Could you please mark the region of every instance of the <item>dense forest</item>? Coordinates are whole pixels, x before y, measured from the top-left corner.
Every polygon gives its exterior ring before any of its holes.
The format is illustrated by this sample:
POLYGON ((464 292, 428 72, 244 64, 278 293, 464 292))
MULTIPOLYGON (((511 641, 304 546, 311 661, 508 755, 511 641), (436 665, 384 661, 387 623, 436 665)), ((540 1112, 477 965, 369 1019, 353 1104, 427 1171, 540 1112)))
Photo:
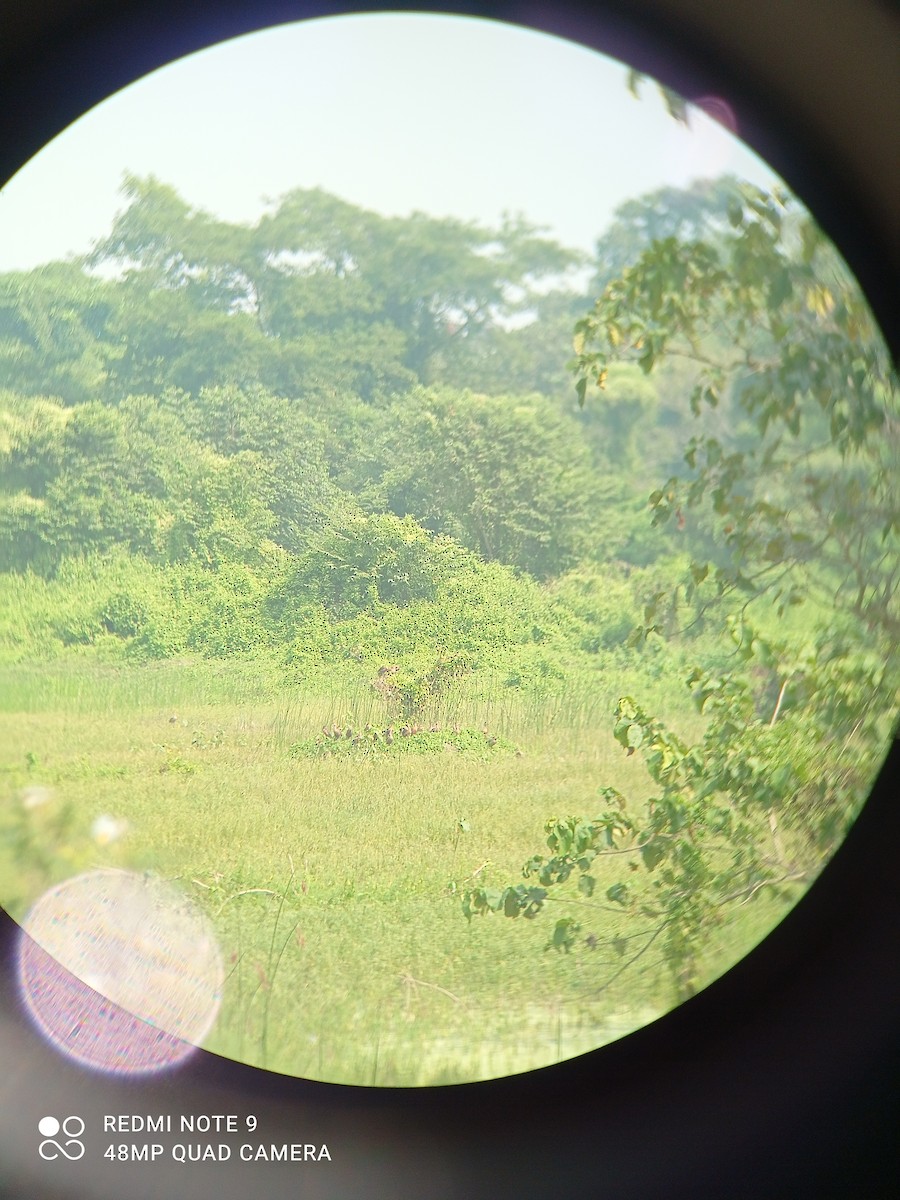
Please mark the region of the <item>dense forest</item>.
MULTIPOLYGON (((474 820, 456 810, 447 830, 458 870, 449 888, 460 927, 502 937, 507 923, 473 920, 497 912, 537 927, 559 892, 578 904, 541 933, 563 956, 610 953, 601 977, 648 964, 654 944, 677 996, 689 995, 722 965, 702 961, 701 944, 729 907, 766 894, 785 904, 813 879, 854 819, 883 756, 896 710, 899 420, 893 376, 876 328, 849 270, 798 203, 724 177, 627 201, 588 257, 511 214, 497 227, 422 214, 387 218, 315 189, 286 194, 253 225, 229 224, 194 208, 158 179, 126 177, 122 210, 88 257, 0 276, 0 662, 6 672, 180 669, 230 662, 296 694, 332 697, 280 747, 294 761, 362 763, 405 753, 506 755, 515 770, 559 771, 566 724, 613 738, 624 761, 639 752, 643 773, 606 776, 591 756, 570 796, 533 784, 543 817, 510 835, 507 868, 495 843, 460 862, 474 820)), ((197 730, 185 754, 169 745, 166 778, 200 768, 189 758, 220 744, 197 730)), ((8 779, 20 786, 34 770, 6 752, 8 779)), ((20 877, 14 899, 23 904, 38 882, 20 877)), ((411 914, 431 902, 411 888, 411 914)), ((346 1077, 325 1059, 322 1077, 346 1077)))
MULTIPOLYGON (((628 205, 591 265, 517 218, 495 230, 416 214, 406 220, 382 218, 318 191, 291 193, 253 228, 230 226, 189 208, 172 189, 154 180, 131 179, 124 185, 128 205, 86 263, 58 263, 0 280, 0 385, 3 389, 2 568, 56 577, 74 557, 124 555, 147 566, 145 587, 166 592, 194 575, 230 618, 201 627, 136 591, 116 595, 111 610, 84 614, 62 638, 89 642, 108 634, 125 638, 130 654, 167 655, 188 647, 205 654, 342 637, 350 621, 382 610, 432 602, 464 571, 477 589, 543 611, 560 596, 585 592, 598 568, 622 578, 703 546, 703 530, 693 525, 676 539, 648 528, 645 479, 676 469, 688 410, 681 389, 651 380, 633 363, 615 364, 603 404, 579 408, 571 375, 572 331, 608 262, 639 254, 658 232, 653 213, 670 213, 668 192, 628 205)), ((679 196, 684 224, 716 227, 725 181, 679 196)), ((630 631, 628 605, 601 637, 623 642, 630 631)), ((479 654, 477 635, 435 649, 479 654)), ((365 648, 369 664, 399 651, 375 644, 365 648)))

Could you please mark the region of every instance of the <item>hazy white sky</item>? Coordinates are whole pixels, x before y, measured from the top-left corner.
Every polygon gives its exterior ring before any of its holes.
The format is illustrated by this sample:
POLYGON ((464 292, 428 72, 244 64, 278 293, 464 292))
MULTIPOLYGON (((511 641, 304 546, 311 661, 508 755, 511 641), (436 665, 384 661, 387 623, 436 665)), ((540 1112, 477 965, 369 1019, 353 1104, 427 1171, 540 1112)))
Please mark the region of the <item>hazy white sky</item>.
POLYGON ((662 186, 729 171, 767 187, 777 178, 758 157, 696 109, 688 131, 669 118, 655 90, 646 84, 638 101, 626 90, 626 67, 580 46, 521 28, 478 19, 388 13, 309 20, 249 35, 180 60, 119 92, 83 116, 38 154, 0 192, 0 270, 20 269, 86 251, 108 228, 122 201, 119 191, 123 172, 155 176, 175 186, 188 203, 233 221, 254 221, 272 199, 295 187, 320 187, 382 214, 403 215, 416 210, 495 223, 503 211, 521 212, 569 245, 590 249, 622 200, 662 186))

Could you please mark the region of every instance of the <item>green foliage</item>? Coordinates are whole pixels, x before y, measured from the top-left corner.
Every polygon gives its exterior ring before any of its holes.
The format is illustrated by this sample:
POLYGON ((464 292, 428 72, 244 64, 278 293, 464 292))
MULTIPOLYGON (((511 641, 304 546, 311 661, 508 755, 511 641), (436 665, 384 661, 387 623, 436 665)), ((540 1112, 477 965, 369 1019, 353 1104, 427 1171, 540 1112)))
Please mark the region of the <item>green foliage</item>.
POLYGON ((189 440, 176 413, 151 398, 131 398, 114 409, 93 401, 64 410, 43 401, 34 402, 23 417, 14 408, 6 413, 6 446, 0 449, 6 493, 0 493, 0 520, 5 528, 3 567, 52 571, 68 556, 106 550, 123 545, 134 552, 171 561, 195 558, 211 566, 225 560, 258 561, 268 538, 278 527, 272 464, 250 449, 225 457, 189 440))
POLYGON ((571 328, 584 306, 584 296, 578 291, 553 291, 532 299, 529 312, 525 313, 512 325, 490 324, 480 330, 477 336, 465 336, 466 330, 458 329, 432 361, 432 381, 461 390, 467 389, 480 394, 499 396, 540 394, 546 397, 560 399, 568 396, 571 389, 570 375, 567 369, 571 328))
POLYGON ((611 227, 597 241, 595 251, 596 272, 590 290, 597 295, 609 282, 637 263, 643 253, 655 243, 671 238, 683 243, 706 239, 714 242, 729 226, 729 214, 740 197, 740 184, 735 178, 726 176, 715 179, 700 179, 683 189, 667 186, 647 195, 627 200, 616 209, 611 227))
MULTIPOLYGON (((757 439, 729 440, 708 433, 691 439, 684 454, 689 476, 675 476, 649 496, 656 524, 685 529, 687 511, 705 511, 717 536, 710 561, 691 560, 681 585, 666 582, 651 594, 629 641, 638 647, 653 633, 673 633, 679 593, 691 609, 711 582, 716 598, 743 597, 742 609, 725 620, 736 648, 728 667, 696 666, 686 681, 706 726, 701 740, 688 743, 628 696, 617 703, 613 733, 628 758, 639 752, 653 789, 649 799, 630 802, 613 786, 599 789, 607 808, 595 817, 554 818, 546 824, 549 855, 535 854, 522 867, 525 879, 536 876, 545 894, 532 893, 529 914, 536 917, 555 890, 575 878, 582 908, 619 911, 625 924, 602 939, 590 931, 581 944, 591 952, 604 940, 620 960, 607 985, 659 942, 679 999, 703 984, 702 940, 727 919, 729 908, 812 877, 838 845, 863 801, 897 713, 895 584, 900 575, 896 519, 896 389, 887 356, 856 286, 809 218, 790 213, 788 198, 741 186, 728 197, 728 231, 719 224, 710 240, 680 241, 672 231, 656 231, 638 256, 607 284, 593 311, 575 326, 577 396, 584 405, 591 383, 603 391, 617 359, 636 364, 648 375, 667 354, 693 359, 697 369, 690 405, 697 418, 722 404, 755 423, 757 439), (765 636, 748 623, 747 606, 760 596, 774 597, 780 615, 818 588, 837 608, 834 622, 803 641, 765 636), (592 898, 603 888, 605 905, 592 898)), ((527 889, 520 885, 502 890, 471 889, 463 899, 464 914, 519 914, 527 889)), ((549 945, 568 953, 584 932, 584 920, 566 916, 557 922, 549 945)))
POLYGON ((471 653, 458 650, 440 653, 428 665, 422 666, 423 655, 428 649, 420 645, 418 652, 401 663, 382 667, 372 685, 388 705, 393 705, 400 718, 408 723, 414 718, 424 719, 424 715, 445 691, 472 669, 475 660, 471 653))
POLYGON ((119 301, 109 323, 110 346, 106 352, 107 374, 105 397, 113 403, 130 394, 158 394, 172 386, 189 392, 230 382, 250 387, 266 378, 267 342, 251 315, 242 311, 227 312, 202 306, 189 285, 175 289, 158 286, 151 273, 142 272, 121 282, 119 301))
POLYGON ((95 554, 64 559, 50 582, 28 574, 1 577, 4 595, 9 594, 15 621, 6 608, 0 628, 0 642, 38 660, 58 654, 61 646, 94 647, 106 658, 143 660, 168 658, 193 652, 209 658, 264 653, 280 641, 262 614, 264 599, 279 571, 278 562, 254 566, 225 562, 214 572, 195 561, 176 565, 155 564, 120 551, 109 554, 95 554))
MULTIPOLYGON (((688 124, 688 101, 677 92, 655 80, 656 91, 657 90, 665 105, 669 115, 682 124, 688 124)), ((631 68, 628 73, 627 84, 629 90, 634 97, 638 98, 640 88, 647 77, 635 68, 631 68)))
MULTIPOLYGON (((405 334, 404 365, 427 382, 433 358, 454 338, 474 337, 497 313, 510 310, 508 295, 513 289, 527 289, 577 262, 579 256, 558 246, 522 221, 507 220, 498 231, 451 219, 434 219, 418 212, 407 218, 384 218, 352 206, 322 192, 296 190, 283 198, 277 210, 260 222, 259 236, 278 257, 269 271, 278 276, 282 318, 296 323, 298 310, 305 318, 309 308, 310 285, 351 280, 351 287, 325 288, 331 300, 350 298, 357 308, 405 334), (300 272, 290 265, 300 259, 307 264, 300 272)), ((336 326, 332 309, 328 316, 329 330, 336 326)))
MULTIPOLYGON (((305 572, 302 580, 293 572, 274 590, 265 608, 279 638, 288 640, 286 660, 298 678, 315 669, 342 662, 351 664, 356 675, 365 672, 373 687, 400 720, 427 711, 455 681, 474 671, 499 677, 507 687, 538 694, 556 691, 567 676, 568 665, 576 663, 583 626, 564 606, 549 599, 534 582, 496 564, 482 564, 472 555, 448 542, 446 548, 457 569, 435 572, 433 594, 404 604, 383 602, 360 594, 357 614, 342 616, 309 595, 322 595, 317 573, 305 572)), ((418 544, 427 551, 437 540, 420 533, 418 544)))
POLYGON ((147 624, 150 614, 145 602, 139 597, 120 591, 110 595, 99 611, 99 620, 103 629, 117 637, 125 639, 136 637, 147 624))
MULTIPOLYGON (((473 564, 450 577, 431 603, 412 606, 404 613, 394 607, 379 614, 379 623, 383 631, 382 646, 389 651, 388 659, 434 646, 441 653, 469 655, 476 666, 512 662, 510 655, 518 648, 556 659, 563 655, 575 626, 564 611, 547 602, 540 589, 527 579, 519 579, 508 569, 495 564, 473 564)), ((434 655, 425 649, 429 663, 434 655)))
POLYGON ((390 428, 402 430, 402 436, 386 444, 381 456, 379 489, 390 509, 403 516, 410 515, 428 528, 455 538, 487 560, 497 560, 541 578, 553 574, 577 561, 589 542, 588 522, 592 512, 592 483, 587 452, 578 444, 576 427, 538 398, 488 397, 442 390, 418 391, 394 406, 386 418, 390 428))
POLYGON ((7 387, 28 396, 54 396, 67 405, 95 399, 105 382, 106 366, 104 351, 108 325, 115 306, 115 285, 86 276, 76 264, 56 262, 28 272, 16 272, 0 276, 0 388, 7 387))
MULTIPOLYGON (((126 207, 85 264, 57 264, 0 279, 0 652, 7 662, 33 664, 32 692, 43 697, 67 663, 137 671, 148 688, 179 658, 205 679, 230 658, 269 682, 281 672, 303 706, 316 688, 329 693, 326 711, 264 744, 295 748, 284 789, 295 836, 294 776, 391 779, 429 763, 432 772, 458 762, 453 793, 428 837, 473 849, 482 832, 466 816, 477 771, 491 772, 521 830, 508 871, 529 851, 525 831, 550 811, 573 811, 603 778, 599 816, 553 818, 544 852, 527 859, 523 883, 494 887, 488 860, 454 883, 475 937, 502 938, 475 915, 524 916, 515 933, 542 945, 540 916, 555 903, 579 905, 551 923, 544 972, 607 947, 613 978, 662 951, 679 996, 706 979, 703 946, 734 908, 810 879, 839 842, 864 797, 896 711, 897 421, 895 384, 869 314, 844 266, 792 202, 723 179, 629 201, 597 248, 598 304, 575 328, 576 397, 560 389, 579 297, 568 272, 584 262, 520 218, 492 227, 428 217, 384 218, 316 190, 290 192, 253 227, 215 220, 154 179, 126 178, 126 207), (619 701, 611 733, 622 749, 622 771, 613 771, 590 723, 615 688, 641 699, 619 701), (675 671, 686 676, 698 711, 670 696, 675 671), (519 730, 530 737, 518 777, 519 730)), ((199 732, 181 745, 180 721, 151 759, 154 787, 200 788, 222 741, 199 732)), ((369 862, 338 886, 342 902, 368 881, 369 862)), ((479 861, 497 853, 503 834, 486 828, 479 861)), ((321 814, 297 835, 319 845, 321 814)))
POLYGON ((638 465, 643 465, 646 456, 643 452, 656 435, 658 420, 659 395, 655 385, 635 363, 610 363, 605 381, 603 404, 582 409, 579 415, 579 422, 600 460, 621 470, 633 472, 638 465))
POLYGON ((773 595, 782 606, 800 601, 807 591, 827 596, 871 631, 893 639, 899 627, 895 593, 898 563, 896 389, 886 352, 858 288, 810 218, 793 213, 787 198, 743 186, 730 207, 731 229, 715 244, 699 241, 680 243, 673 236, 652 244, 635 265, 609 284, 591 314, 577 324, 576 343, 579 394, 584 398, 589 382, 603 383, 612 358, 635 360, 648 373, 665 354, 692 357, 699 370, 690 403, 697 418, 725 402, 755 424, 758 440, 748 448, 729 447, 721 438, 702 434, 691 439, 685 451, 686 477, 674 477, 651 495, 656 524, 683 524, 688 510, 706 513, 717 533, 718 561, 700 563, 685 584, 693 592, 704 569, 715 594, 773 595))
POLYGON ((170 187, 151 177, 126 176, 123 189, 128 204, 89 257, 90 266, 111 265, 129 270, 121 287, 130 302, 119 307, 109 329, 111 342, 125 349, 110 356, 110 386, 121 394, 177 386, 192 392, 203 386, 231 381, 245 386, 257 382, 287 394, 349 390, 371 400, 430 377, 435 359, 456 339, 475 339, 500 316, 515 311, 539 284, 578 264, 581 256, 558 245, 521 220, 506 219, 498 230, 418 213, 406 218, 385 218, 316 189, 289 192, 253 227, 232 225, 190 208, 170 187))
MULTIPOLYGON (((790 705, 760 717, 748 685, 737 676, 694 669, 687 681, 696 706, 708 719, 702 741, 688 744, 628 697, 617 702, 613 734, 628 756, 641 753, 654 793, 639 804, 627 801, 619 790, 606 786, 599 790, 608 807, 599 816, 554 818, 546 824, 548 855, 535 854, 523 866, 523 876, 537 878, 541 892, 520 884, 492 894, 475 888, 462 899, 465 916, 497 912, 516 917, 528 899, 528 916, 537 916, 554 890, 574 876, 583 906, 602 888, 598 912, 613 904, 627 924, 608 933, 607 944, 638 940, 637 957, 659 937, 677 994, 682 998, 702 986, 701 950, 704 933, 727 918, 728 909, 751 900, 766 888, 777 893, 787 885, 810 878, 838 845, 862 802, 888 728, 877 687, 884 670, 860 661, 839 639, 823 638, 803 652, 742 631, 746 659, 771 664, 784 685, 795 685, 790 705), (624 857, 629 870, 625 881, 615 878, 624 857)), ((559 921, 551 944, 567 951, 573 949, 588 917, 559 921)), ((599 939, 589 932, 580 945, 595 950, 599 939)))
POLYGON ((597 569, 588 571, 583 568, 563 575, 553 585, 553 595, 584 623, 584 634, 581 645, 586 652, 593 653, 624 644, 638 622, 639 612, 633 588, 627 580, 608 571, 597 569))
POLYGON ((267 543, 276 526, 276 519, 268 504, 272 493, 270 468, 262 456, 246 450, 224 459, 210 450, 200 450, 190 464, 185 463, 176 498, 161 524, 159 539, 164 556, 171 561, 197 560, 210 567, 233 561, 258 562, 265 555, 267 543))
POLYGON ((433 599, 440 583, 448 578, 461 559, 458 547, 448 539, 435 537, 420 527, 409 517, 399 518, 389 513, 368 515, 351 509, 342 513, 314 539, 312 547, 300 557, 290 577, 271 599, 283 621, 286 606, 299 598, 300 604, 319 600, 332 616, 339 619, 374 610, 386 604, 404 608, 417 601, 433 599))
POLYGON ((478 887, 467 892, 463 900, 463 913, 469 919, 476 915, 482 915, 488 912, 503 912, 504 915, 515 918, 521 915, 527 919, 535 917, 540 911, 547 894, 546 890, 542 888, 518 885, 502 889, 478 887))
MULTIPOLYGON (((701 982, 700 949, 703 933, 724 920, 728 906, 811 875, 835 848, 863 799, 897 703, 889 643, 897 627, 894 587, 898 574, 896 511, 894 383, 883 348, 855 286, 808 218, 792 218, 784 198, 728 185, 727 205, 661 213, 653 204, 630 208, 632 250, 621 223, 623 261, 589 315, 575 326, 577 395, 584 405, 590 383, 606 390, 617 358, 650 373, 667 354, 693 358, 698 369, 690 404, 696 416, 724 402, 755 422, 759 440, 735 446, 708 434, 691 440, 684 455, 690 478, 674 477, 650 496, 656 523, 686 526, 685 512, 707 504, 719 521, 718 553, 712 562, 692 561, 682 588, 689 604, 709 579, 720 596, 774 594, 781 613, 813 587, 830 587, 845 620, 802 648, 762 637, 739 616, 730 622, 739 658, 734 670, 695 668, 687 682, 707 724, 702 741, 689 745, 628 697, 618 702, 613 733, 629 757, 639 751, 655 791, 637 810, 613 787, 600 789, 609 808, 596 818, 554 819, 547 824, 549 857, 534 855, 522 869, 549 891, 576 876, 582 904, 590 905, 603 871, 606 901, 639 927, 636 933, 615 932, 611 945, 621 957, 633 937, 639 950, 614 971, 613 979, 660 939, 678 996, 690 995, 701 982), (751 688, 753 672, 774 681, 778 695, 769 714, 751 688), (886 657, 859 652, 861 626, 885 645, 886 657), (614 879, 620 856, 628 860, 628 879, 614 879), (679 240, 685 220, 695 225, 691 241, 679 240)), ((525 886, 502 890, 473 889, 464 898, 464 914, 520 914, 525 886)), ((668 585, 653 592, 631 639, 637 645, 660 626, 662 604, 676 605, 679 589, 668 585)), ((550 944, 568 953, 584 925, 568 916, 556 923, 550 944)), ((530 916, 543 909, 547 893, 530 900, 530 916)), ((622 418, 608 405, 613 429, 622 418)))

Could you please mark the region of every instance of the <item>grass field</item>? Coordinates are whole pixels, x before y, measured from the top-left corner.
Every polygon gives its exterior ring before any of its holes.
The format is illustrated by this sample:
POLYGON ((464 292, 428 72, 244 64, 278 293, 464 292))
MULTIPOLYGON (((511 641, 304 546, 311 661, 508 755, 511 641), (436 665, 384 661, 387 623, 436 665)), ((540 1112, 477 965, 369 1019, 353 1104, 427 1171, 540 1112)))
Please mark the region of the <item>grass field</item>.
MULTIPOLYGON (((55 661, 0 668, 0 781, 4 838, 0 848, 4 905, 19 919, 46 887, 81 870, 110 865, 157 872, 185 890, 213 920, 227 973, 221 1015, 205 1045, 216 1053, 285 1073, 347 1084, 403 1086, 461 1082, 532 1069, 595 1048, 659 1016, 675 1003, 670 977, 653 946, 625 972, 602 951, 568 955, 545 950, 556 911, 534 921, 463 918, 459 894, 472 883, 501 887, 519 878, 523 862, 541 848, 548 817, 595 812, 599 785, 612 785, 639 801, 651 786, 639 758, 627 759, 611 737, 609 713, 616 694, 629 689, 627 675, 594 680, 538 703, 485 690, 442 697, 443 717, 504 739, 518 749, 474 757, 446 748, 442 753, 313 758, 293 754, 291 747, 334 723, 379 720, 379 698, 366 692, 290 687, 262 661, 107 664, 73 654, 55 661), (97 839, 95 822, 105 815, 125 823, 123 836, 97 839), (25 788, 46 788, 45 802, 27 810, 20 801, 25 788)), ((703 964, 709 981, 746 953, 783 915, 787 905, 761 897, 703 946, 703 964)), ((615 913, 580 908, 575 890, 553 906, 602 936, 615 913)), ((679 725, 685 736, 697 735, 699 718, 685 706, 679 725)))

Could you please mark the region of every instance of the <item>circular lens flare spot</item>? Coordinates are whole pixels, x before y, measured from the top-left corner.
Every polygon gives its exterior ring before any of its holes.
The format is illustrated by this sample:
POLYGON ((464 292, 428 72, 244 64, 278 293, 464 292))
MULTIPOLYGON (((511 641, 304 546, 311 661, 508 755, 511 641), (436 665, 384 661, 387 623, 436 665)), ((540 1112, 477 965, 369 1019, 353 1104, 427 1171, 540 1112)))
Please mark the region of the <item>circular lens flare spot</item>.
POLYGON ((117 1073, 135 1073, 161 1070, 185 1059, 209 1032, 219 1008, 223 979, 221 955, 206 918, 171 886, 151 878, 122 871, 100 870, 76 877, 48 891, 34 905, 23 922, 19 946, 19 978, 25 1003, 35 1025, 55 1047, 86 1066, 117 1073))
POLYGON ((666 168, 672 178, 682 180, 687 184, 702 178, 712 178, 731 170, 738 148, 736 137, 738 122, 730 105, 720 97, 704 96, 689 102, 687 109, 687 122, 670 124, 666 140, 666 168))
POLYGON ((691 101, 692 106, 720 124, 732 134, 737 135, 739 131, 737 119, 731 106, 723 98, 716 96, 704 96, 691 101))

